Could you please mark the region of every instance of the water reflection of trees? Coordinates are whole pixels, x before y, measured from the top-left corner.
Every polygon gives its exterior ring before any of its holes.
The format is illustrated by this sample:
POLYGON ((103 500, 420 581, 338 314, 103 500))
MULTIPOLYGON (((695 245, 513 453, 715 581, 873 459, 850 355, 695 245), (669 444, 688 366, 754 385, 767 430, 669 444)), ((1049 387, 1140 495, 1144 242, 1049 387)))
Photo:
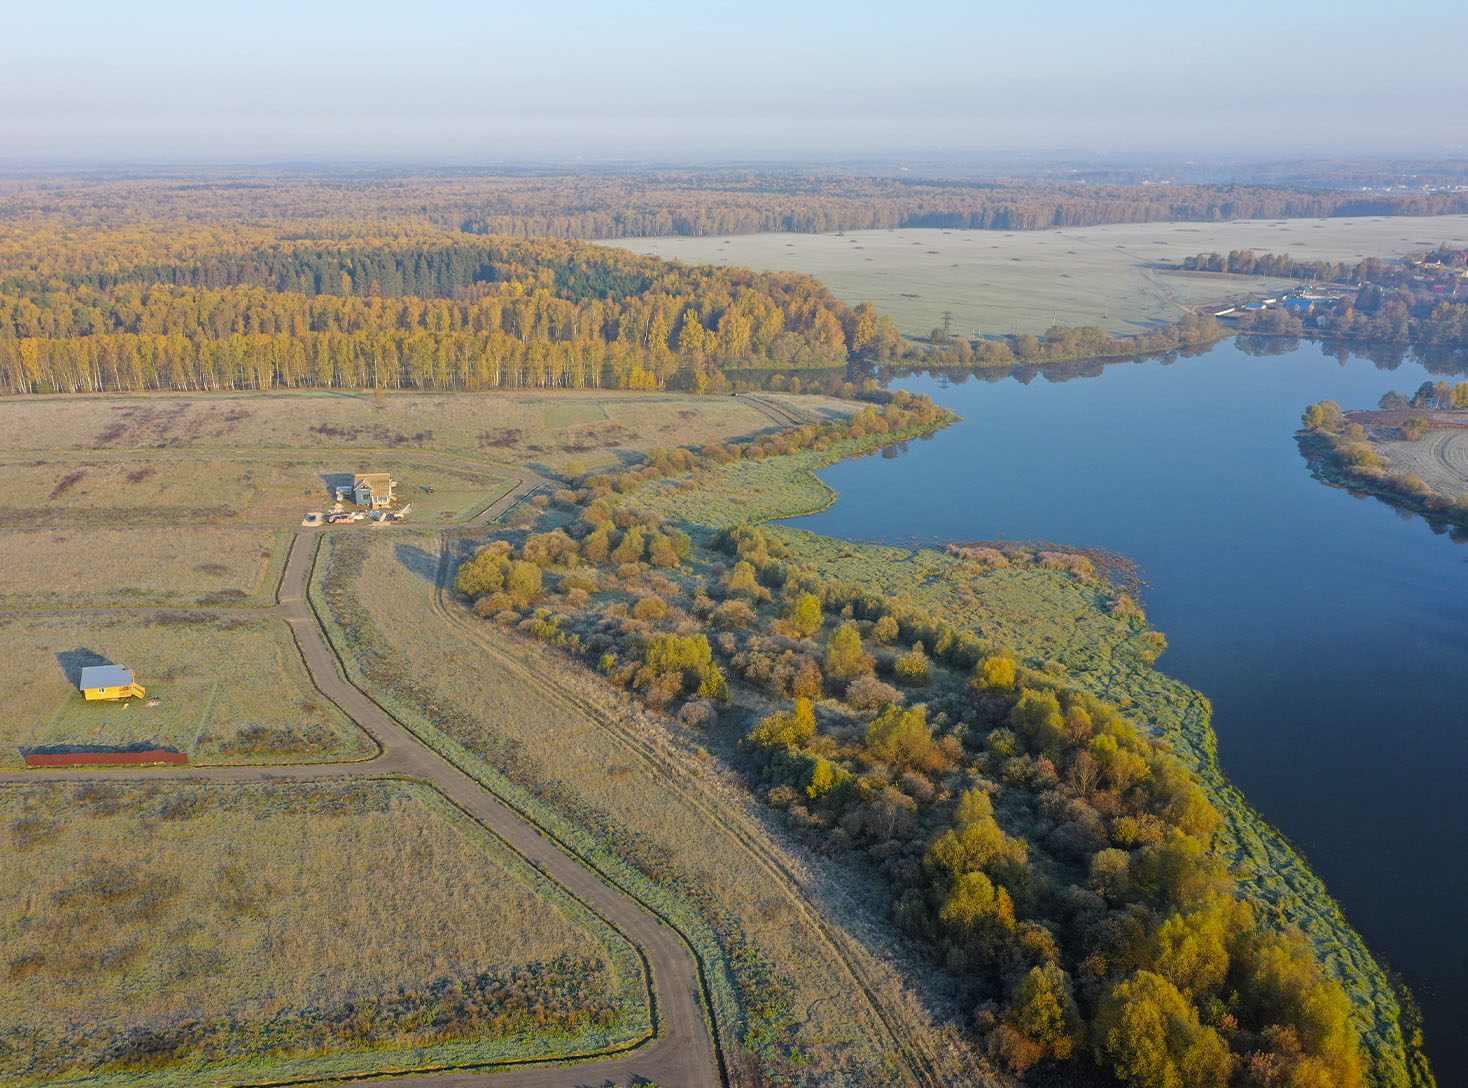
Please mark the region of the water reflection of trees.
MULTIPOLYGON (((891 382, 914 377, 935 377, 941 384, 961 385, 973 380, 994 383, 1012 379, 1026 386, 1038 378, 1055 383, 1100 376, 1109 368, 1156 361, 1166 365, 1209 353, 1218 345, 1208 344, 1113 359, 1093 359, 1056 363, 958 369, 885 365, 854 365, 848 369, 849 380, 859 382, 872 378, 885 388, 891 382)), ((1421 365, 1427 372, 1442 375, 1468 375, 1468 353, 1440 346, 1416 346, 1397 343, 1377 343, 1345 344, 1338 341, 1313 340, 1343 365, 1355 358, 1368 360, 1379 370, 1394 371, 1410 361, 1421 365)), ((1232 342, 1245 355, 1260 358, 1284 356, 1298 350, 1305 341, 1300 338, 1238 334, 1232 342)))
POLYGON ((1012 379, 1026 386, 1040 377, 1051 383, 1061 383, 1080 378, 1100 377, 1108 368, 1151 362, 1171 365, 1182 358, 1192 358, 1208 354, 1217 344, 1211 343, 1117 358, 1089 359, 995 367, 949 368, 934 368, 919 366, 873 365, 863 369, 862 377, 872 377, 884 387, 894 381, 915 377, 932 376, 942 384, 961 385, 975 379, 990 384, 1012 379))
MULTIPOLYGON (((1444 375, 1468 375, 1468 353, 1441 345, 1409 345, 1401 343, 1366 342, 1349 344, 1331 340, 1312 340, 1343 365, 1355 358, 1368 360, 1379 370, 1394 371, 1406 363, 1416 363, 1429 373, 1444 375)), ((1235 346, 1244 353, 1256 357, 1266 357, 1287 354, 1298 349, 1301 343, 1300 338, 1260 336, 1241 334, 1234 339, 1235 346)))
POLYGON ((1468 526, 1459 525, 1427 512, 1408 508, 1404 503, 1410 500, 1403 496, 1375 491, 1329 472, 1307 441, 1299 440, 1297 446, 1313 478, 1326 485, 1344 491, 1358 501, 1376 501, 1388 507, 1403 521, 1410 522, 1421 519, 1435 535, 1446 536, 1456 544, 1468 544, 1468 526))

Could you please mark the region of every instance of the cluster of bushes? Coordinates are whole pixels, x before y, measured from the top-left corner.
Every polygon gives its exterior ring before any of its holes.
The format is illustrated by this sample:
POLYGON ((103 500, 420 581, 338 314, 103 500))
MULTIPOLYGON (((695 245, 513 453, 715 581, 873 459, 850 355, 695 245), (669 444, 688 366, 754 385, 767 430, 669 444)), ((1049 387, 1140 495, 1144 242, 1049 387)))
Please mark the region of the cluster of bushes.
POLYGON ((646 482, 696 471, 707 470, 740 460, 757 460, 804 450, 825 451, 838 442, 890 435, 894 438, 930 428, 952 416, 926 397, 899 391, 890 395, 882 405, 867 404, 848 418, 824 424, 809 424, 766 435, 747 442, 723 444, 713 443, 697 451, 682 448, 654 449, 639 466, 621 471, 588 475, 580 481, 581 497, 569 491, 561 494, 562 501, 578 501, 588 490, 594 497, 628 493, 646 482))
POLYGON ((1223 337, 1223 330, 1212 316, 1187 313, 1177 322, 1127 336, 1114 336, 1103 326, 1052 326, 1041 337, 1030 334, 1014 334, 999 339, 970 341, 941 335, 941 330, 934 330, 931 348, 923 361, 930 366, 957 366, 1000 367, 1088 359, 1116 358, 1175 350, 1184 347, 1211 343, 1223 337))
POLYGON ((1180 263, 1183 270, 1223 273, 1248 276, 1264 276, 1329 282, 1356 283, 1368 280, 1380 280, 1387 273, 1388 263, 1378 258, 1369 258, 1358 263, 1314 261, 1298 261, 1287 254, 1256 254, 1250 250, 1232 250, 1225 256, 1215 252, 1187 257, 1180 263))
POLYGON ((32 1026, 0 1032, 0 1067, 25 1076, 55 1076, 82 1069, 100 1068, 131 1072, 168 1067, 183 1062, 209 1061, 238 1052, 243 1044, 281 1056, 318 1054, 327 1049, 416 1047, 460 1039, 513 1036, 533 1032, 538 1036, 563 1034, 616 1023, 616 1004, 599 995, 605 968, 595 961, 566 956, 547 963, 528 965, 462 979, 440 979, 425 987, 323 1007, 283 1009, 261 1019, 218 1018, 186 1021, 168 1028, 99 1029, 95 1032, 63 1038, 32 1026))
MULTIPOLYGON (((1279 931, 1240 898, 1213 841, 1222 820, 1196 778, 1163 744, 1142 734, 1113 707, 1054 676, 1030 668, 973 633, 906 602, 822 577, 762 529, 739 525, 661 568, 648 557, 618 562, 618 534, 670 532, 658 516, 614 500, 625 493, 603 476, 570 496, 579 515, 566 528, 483 553, 496 568, 527 562, 555 575, 539 615, 521 623, 582 653, 610 679, 697 728, 744 720, 741 765, 768 798, 818 848, 870 868, 889 888, 895 921, 928 947, 969 995, 973 1029, 994 1058, 1014 1070, 1087 1057, 1126 1083, 1154 1087, 1247 1085, 1251 1088, 1352 1088, 1363 1083, 1364 1061, 1343 989, 1325 978, 1303 937, 1279 931), (562 588, 578 573, 594 582, 593 598, 562 588), (600 531, 612 551, 590 560, 585 542, 600 531)), ((1034 548, 1014 551, 979 547, 960 556, 979 571, 1018 561, 1042 563, 1094 582, 1097 573, 1086 557, 1034 548)), ((734 459, 722 448, 702 454, 671 450, 650 461, 647 479, 734 459)))
MULTIPOLYGON (((805 698, 758 721, 745 740, 755 769, 797 826, 828 850, 862 856, 889 881, 899 924, 938 949, 946 967, 970 984, 977 1026, 994 1056, 1015 1070, 1088 1053, 1123 1081, 1144 1085, 1350 1085, 1362 1083, 1362 1062, 1345 992, 1323 977, 1304 939, 1269 929, 1241 899, 1211 841, 1222 819, 1182 763, 1100 700, 935 622, 928 633, 943 645, 944 681, 925 705, 904 706, 901 694, 875 705, 863 698, 883 652, 876 627, 902 640, 915 633, 897 603, 834 586, 828 603, 880 619, 834 619, 823 661, 828 690, 842 695, 816 704, 805 698)), ((793 568, 774 555, 768 572, 791 581, 793 568)), ((759 548, 758 530, 740 533, 746 555, 759 548)))

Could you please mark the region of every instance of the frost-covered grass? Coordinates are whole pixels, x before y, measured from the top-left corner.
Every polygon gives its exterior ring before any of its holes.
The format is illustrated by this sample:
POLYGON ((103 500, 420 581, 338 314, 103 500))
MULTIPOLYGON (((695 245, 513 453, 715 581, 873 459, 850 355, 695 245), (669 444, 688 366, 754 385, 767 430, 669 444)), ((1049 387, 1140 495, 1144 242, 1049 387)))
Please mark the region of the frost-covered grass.
POLYGON ((916 229, 853 231, 841 235, 777 234, 622 239, 604 242, 668 259, 799 271, 817 277, 849 304, 870 300, 908 335, 926 336, 950 311, 954 335, 1026 333, 1041 334, 1052 325, 1101 325, 1118 334, 1178 319, 1176 302, 1202 303, 1255 290, 1297 285, 1297 281, 1173 272, 1149 267, 1155 264, 1177 265, 1187 256, 1238 249, 1289 254, 1300 260, 1356 261, 1369 256, 1387 257, 1436 248, 1442 241, 1468 242, 1468 216, 1348 218, 1125 224, 1017 232, 916 229))
POLYGON ((0 615, 0 657, 6 682, 0 685, 0 767, 23 767, 22 750, 38 745, 150 743, 178 747, 198 763, 257 763, 362 759, 376 752, 373 741, 311 686, 291 635, 283 621, 166 613, 156 617, 76 615, 0 615), (81 666, 111 662, 131 668, 149 696, 145 701, 87 703, 76 691, 75 679, 81 666))
POLYGON ((0 788, 0 867, 28 878, 0 883, 0 931, 4 937, 7 979, 0 991, 0 1082, 175 1085, 316 1077, 435 1063, 553 1057, 603 1049, 645 1036, 649 1026, 640 962, 627 943, 427 786, 369 779, 358 783, 36 785, 0 788))

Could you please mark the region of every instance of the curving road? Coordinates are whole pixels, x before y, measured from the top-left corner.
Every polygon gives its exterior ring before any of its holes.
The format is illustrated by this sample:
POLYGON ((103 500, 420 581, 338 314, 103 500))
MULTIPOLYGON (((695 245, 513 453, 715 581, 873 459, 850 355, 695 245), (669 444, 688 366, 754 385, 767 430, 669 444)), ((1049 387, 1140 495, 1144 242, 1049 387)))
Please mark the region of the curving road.
MULTIPOLYGON (((705 1088, 729 1083, 705 1019, 705 1003, 698 966, 688 946, 670 926, 577 861, 536 826, 422 741, 344 677, 340 663, 306 597, 322 529, 296 531, 281 584, 279 603, 274 608, 250 610, 252 614, 277 616, 290 626, 313 684, 379 743, 380 755, 367 762, 265 767, 116 768, 75 770, 37 770, 0 774, 0 783, 203 779, 230 782, 402 775, 425 780, 607 921, 641 951, 649 971, 656 1027, 654 1037, 628 1053, 574 1065, 485 1068, 447 1072, 424 1070, 392 1077, 354 1081, 374 1085, 401 1085, 406 1074, 412 1083, 439 1088, 562 1088, 653 1082, 666 1088, 705 1088)), ((540 480, 522 479, 517 487, 474 520, 476 525, 492 521, 541 484, 540 480)))

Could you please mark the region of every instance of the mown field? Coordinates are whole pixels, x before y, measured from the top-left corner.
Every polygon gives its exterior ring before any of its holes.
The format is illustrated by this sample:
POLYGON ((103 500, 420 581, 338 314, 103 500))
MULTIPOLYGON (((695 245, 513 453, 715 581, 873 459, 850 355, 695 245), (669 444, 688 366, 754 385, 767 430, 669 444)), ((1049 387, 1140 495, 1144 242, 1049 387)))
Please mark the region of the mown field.
POLYGON ((402 503, 413 503, 412 520, 433 522, 467 520, 512 486, 510 480, 470 465, 450 466, 423 459, 383 457, 359 453, 305 457, 239 457, 129 452, 51 457, 41 453, 3 460, 9 496, 8 524, 15 526, 89 526, 176 525, 182 530, 211 525, 297 525, 305 512, 331 510, 334 499, 330 487, 360 471, 388 471, 399 484, 395 492, 402 503))
POLYGON ((194 763, 233 764, 364 759, 376 753, 375 744, 311 686, 290 633, 279 620, 162 613, 155 617, 9 614, 0 617, 0 658, 6 662, 0 693, 0 768, 23 767, 23 750, 34 746, 158 744, 188 752, 194 763), (74 686, 81 666, 111 662, 131 668, 149 695, 144 702, 86 702, 74 686))
POLYGON ((45 785, 0 787, 0 867, 28 878, 0 883, 0 923, 7 973, 0 995, 0 1084, 165 1085, 313 1078, 432 1064, 576 1054, 639 1039, 650 1029, 640 962, 625 941, 426 786, 371 780, 358 783, 45 785))
POLYGON ((873 987, 903 1033, 938 1053, 947 1046, 883 960, 901 956, 880 934, 884 922, 864 896, 786 845, 763 824, 767 817, 744 791, 730 786, 702 746, 713 739, 694 732, 668 733, 669 724, 638 709, 577 666, 457 611, 458 621, 432 607, 433 586, 417 572, 436 565, 438 539, 423 535, 395 545, 380 538, 333 538, 313 592, 350 667, 399 716, 648 902, 675 920, 705 960, 722 1030, 740 1033, 763 1069, 803 1069, 823 1084, 907 1083, 894 1061, 893 1030, 876 1019, 861 986, 873 987), (841 921, 836 927, 822 921, 806 897, 841 921), (360 596, 354 588, 366 583, 386 591, 360 596))
MULTIPOLYGON (((290 488, 323 490, 319 473, 387 470, 379 457, 365 463, 359 455, 430 450, 438 454, 458 454, 480 461, 527 465, 554 471, 566 465, 607 465, 659 446, 699 445, 769 430, 773 421, 754 405, 735 397, 599 392, 448 394, 392 393, 378 406, 372 393, 297 392, 282 394, 240 394, 42 397, 0 399, 0 451, 72 449, 130 451, 178 448, 281 453, 314 452, 291 479, 290 488), (334 451, 357 451, 339 460, 323 455, 334 451)), ((237 483, 225 470, 203 478, 188 474, 194 500, 179 499, 180 506, 239 506, 228 494, 237 483)), ((799 401, 806 412, 840 411, 841 403, 806 397, 799 401)), ((405 496, 418 501, 417 480, 408 466, 394 466, 395 475, 408 484, 405 496)), ((72 504, 86 494, 78 485, 72 504)))
POLYGON ((274 603, 277 584, 290 542, 289 533, 212 527, 192 527, 183 532, 176 528, 27 530, 0 528, 0 550, 8 559, 0 568, 0 608, 134 607, 155 605, 176 607, 223 606, 268 607, 274 603))
POLYGON ((1390 257, 1434 248, 1442 243, 1468 244, 1468 216, 1129 224, 1021 232, 902 229, 812 235, 783 233, 730 236, 635 238, 606 243, 667 259, 798 271, 815 276, 851 305, 870 300, 908 335, 926 336, 950 311, 954 335, 1041 334, 1052 325, 1101 325, 1118 334, 1173 320, 1181 314, 1177 304, 1204 303, 1236 294, 1294 286, 1294 281, 1174 272, 1152 268, 1201 253, 1239 249, 1290 254, 1298 259, 1357 260, 1370 256, 1390 257))
MULTIPOLYGON (((1416 442, 1398 438, 1373 438, 1372 444, 1380 455, 1386 458, 1393 473, 1410 473, 1419 476, 1433 492, 1455 499, 1468 495, 1468 427, 1433 428, 1422 438, 1416 442)), ((1468 412, 1453 413, 1468 422, 1468 412)), ((1448 413, 1434 413, 1441 417, 1448 413)))

